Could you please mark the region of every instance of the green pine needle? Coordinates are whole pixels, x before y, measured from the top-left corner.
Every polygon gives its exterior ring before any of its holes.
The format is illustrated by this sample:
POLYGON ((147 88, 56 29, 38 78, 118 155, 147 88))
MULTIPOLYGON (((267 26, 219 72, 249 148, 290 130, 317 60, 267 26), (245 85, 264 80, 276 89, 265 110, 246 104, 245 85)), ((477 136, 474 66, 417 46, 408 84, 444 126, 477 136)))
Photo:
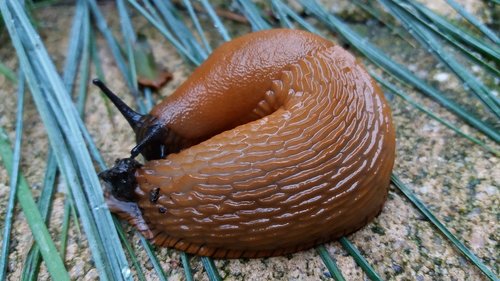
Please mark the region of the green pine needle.
POLYGON ((382 279, 374 270, 363 256, 359 251, 347 238, 343 237, 339 239, 339 241, 345 250, 352 256, 355 261, 363 270, 371 280, 376 281, 382 281, 382 279))
POLYGON ((415 11, 404 9, 407 6, 396 0, 380 0, 383 5, 388 8, 391 12, 416 39, 432 53, 451 70, 452 70, 459 79, 486 105, 488 109, 492 111, 499 119, 500 117, 500 102, 492 95, 490 90, 485 86, 449 53, 445 51, 442 45, 437 40, 432 33, 417 21, 414 16, 415 11))
POLYGON ((183 267, 186 279, 186 281, 193 281, 193 280, 192 270, 189 262, 189 257, 185 252, 181 252, 180 254, 183 267))
POLYGON ((211 53, 212 49, 209 42, 208 41, 202 28, 197 15, 191 3, 191 1, 187 0, 183 0, 183 3, 187 10, 195 27, 197 32, 201 39, 205 47, 205 49, 207 53, 211 53))
POLYGON ((487 151, 495 155, 500 157, 500 151, 489 146, 480 140, 464 132, 454 125, 447 121, 434 114, 431 110, 427 108, 415 101, 409 96, 405 94, 402 90, 398 88, 394 85, 385 80, 373 73, 370 73, 373 78, 384 87, 388 89, 393 93, 401 98, 419 110, 423 112, 442 124, 451 129, 461 136, 480 146, 487 151))
POLYGON ((209 0, 201 0, 201 3, 207 12, 209 16, 213 22, 215 27, 219 33, 222 37, 224 41, 228 41, 230 40, 230 36, 227 30, 222 22, 214 10, 212 6, 208 1, 209 0))
MULTIPOLYGON (((31 193, 28 183, 21 173, 18 174, 18 188, 16 196, 19 203, 25 216, 34 238, 36 242, 40 247, 40 251, 47 267, 47 269, 54 280, 70 280, 69 275, 65 268, 64 264, 58 253, 54 243, 51 238, 47 228, 35 202, 31 193)), ((9 142, 8 137, 2 127, 0 127, 0 157, 2 158, 3 164, 9 174, 12 174, 14 168, 13 165, 13 154, 9 142)), ((5 1, 0 6, 4 18, 10 18, 10 16, 5 14, 6 8, 5 1)))
POLYGON ((6 66, 6 65, 1 62, 0 63, 0 74, 5 76, 7 79, 14 83, 17 83, 17 80, 15 75, 11 69, 6 66))
POLYGON ((167 278, 156 256, 153 252, 152 246, 150 244, 139 232, 138 234, 139 236, 144 249, 146 250, 146 252, 150 258, 150 262, 152 263, 153 267, 155 270, 160 281, 167 281, 167 278))
POLYGON ((9 198, 5 218, 2 246, 0 257, 0 280, 4 280, 6 276, 10 244, 10 237, 14 212, 16 193, 17 193, 21 154, 21 148, 23 129, 24 98, 25 90, 25 85, 24 76, 21 71, 19 75, 20 77, 18 85, 17 100, 16 127, 16 133, 14 145, 14 154, 12 162, 12 170, 10 174, 9 198))
POLYGON ((212 258, 206 257, 201 257, 201 260, 207 274, 210 281, 221 281, 222 279, 220 275, 219 275, 216 267, 212 258))
POLYGON ((316 247, 317 251, 331 275, 336 281, 343 281, 345 280, 342 274, 335 261, 330 255, 324 245, 321 245, 316 247))
POLYGON ((461 27, 451 23, 449 21, 438 15, 423 5, 415 1, 409 1, 407 2, 419 12, 426 16, 431 23, 444 33, 448 34, 467 45, 473 50, 481 54, 490 59, 494 60, 495 63, 500 63, 500 47, 496 45, 488 44, 484 41, 474 36, 469 32, 468 32, 461 27))
POLYGON ((355 48, 367 57, 371 61, 392 75, 403 81, 417 88, 422 93, 430 97, 442 105, 450 111, 475 128, 481 131, 487 136, 497 142, 500 142, 500 133, 472 114, 454 102, 445 97, 442 93, 430 86, 410 72, 407 68, 395 62, 381 51, 358 34, 334 15, 330 14, 321 6, 315 1, 300 0, 301 4, 318 19, 332 29, 341 35, 355 48))
POLYGON ((116 232, 113 227, 109 209, 98 207, 104 205, 101 188, 80 130, 79 124, 77 120, 81 121, 60 77, 57 72, 39 37, 31 25, 22 7, 16 2, 10 2, 10 11, 4 0, 2 6, 2 13, 21 64, 25 72, 30 89, 49 136, 49 140, 57 158, 59 166, 74 196, 77 207, 84 226, 96 265, 103 279, 126 280, 131 278, 126 274, 128 266, 116 232), (11 12, 15 15, 17 20, 13 22, 11 12), (84 193, 82 189, 83 185, 88 190, 84 193), (25 50, 30 49, 29 57, 25 50), (22 42, 18 34, 22 34, 22 42), (78 163, 72 160, 78 158, 78 163), (43 84, 44 88, 39 87, 43 84))
POLYGON ((477 267, 491 280, 499 280, 492 271, 473 253, 454 235, 447 229, 445 225, 440 222, 425 205, 422 201, 420 201, 408 187, 401 181, 397 175, 393 173, 391 176, 391 181, 406 197, 445 237, 465 256, 477 267))
POLYGON ((252 27, 252 30, 255 31, 259 30, 270 29, 271 27, 268 22, 266 22, 260 13, 259 10, 252 1, 248 0, 237 0, 238 4, 240 5, 240 9, 241 11, 249 21, 252 27))
MULTIPOLYGON (((48 221, 49 213, 50 206, 52 202, 52 196, 54 192, 55 186, 55 182, 57 171, 57 163, 53 153, 49 150, 44 181, 41 194, 38 200, 38 207, 40 211, 42 217, 46 222, 48 221)), ((37 280, 41 259, 38 245, 35 242, 31 247, 26 257, 23 269, 22 278, 24 280, 37 280)), ((64 260, 64 257, 61 258, 64 260)))
POLYGON ((451 6, 468 21, 483 33, 491 40, 496 44, 500 44, 500 40, 498 36, 475 17, 471 14, 466 11, 460 4, 453 0, 446 0, 450 6, 451 6))

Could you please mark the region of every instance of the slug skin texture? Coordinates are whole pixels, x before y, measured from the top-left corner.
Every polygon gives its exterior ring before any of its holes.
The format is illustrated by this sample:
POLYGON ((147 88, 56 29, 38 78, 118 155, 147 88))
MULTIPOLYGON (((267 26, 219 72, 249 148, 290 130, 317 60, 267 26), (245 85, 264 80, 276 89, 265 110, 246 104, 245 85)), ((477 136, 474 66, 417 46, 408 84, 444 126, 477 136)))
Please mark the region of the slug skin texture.
MULTIPOLYGON (((358 230, 380 213, 386 198, 395 155, 395 137, 390 110, 380 89, 351 54, 329 41, 311 33, 294 30, 276 29, 252 33, 223 44, 170 96, 154 107, 147 118, 163 125, 167 132, 159 142, 170 151, 163 159, 150 160, 127 171, 132 183, 129 196, 124 201, 116 191, 107 194, 107 201, 111 210, 132 224, 156 245, 174 248, 192 254, 219 258, 266 257, 291 253, 333 240, 358 230)), ((144 130, 139 130, 138 139, 142 139, 144 130)))

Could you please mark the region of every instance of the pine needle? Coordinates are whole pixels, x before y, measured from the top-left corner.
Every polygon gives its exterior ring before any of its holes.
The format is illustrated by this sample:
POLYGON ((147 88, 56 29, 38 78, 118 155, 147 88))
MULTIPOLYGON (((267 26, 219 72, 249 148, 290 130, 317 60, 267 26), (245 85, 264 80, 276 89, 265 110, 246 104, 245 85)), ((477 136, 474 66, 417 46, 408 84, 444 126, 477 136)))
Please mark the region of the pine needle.
POLYGON ((431 23, 444 33, 452 36, 456 39, 470 47, 475 51, 485 56, 490 59, 494 60, 495 63, 500 63, 500 49, 497 45, 488 44, 484 41, 474 36, 470 33, 465 30, 460 26, 450 23, 449 21, 438 15, 423 5, 415 1, 408 1, 407 3, 416 9, 421 13, 426 16, 431 23))
POLYGON ((496 156, 500 157, 500 151, 497 150, 487 145, 483 142, 476 138, 464 132, 454 125, 447 121, 434 114, 431 110, 427 108, 415 101, 409 96, 405 94, 402 90, 398 88, 394 85, 385 80, 373 73, 370 73, 373 78, 384 87, 388 89, 393 93, 402 98, 402 99, 421 111, 428 115, 435 120, 441 123, 447 127, 454 131, 461 136, 478 145, 482 147, 482 148, 496 156))
POLYGON ((459 241, 457 237, 450 232, 432 213, 425 205, 423 202, 421 202, 399 178, 394 172, 391 176, 391 181, 406 197, 445 237, 465 256, 477 267, 491 280, 498 280, 494 273, 473 253, 461 242, 459 241))
POLYGON ((249 0, 237 0, 238 4, 240 5, 240 9, 241 11, 249 21, 252 27, 252 30, 255 31, 259 30, 270 29, 271 27, 268 22, 266 22, 253 2, 249 0))
POLYGON ((374 270, 355 246, 347 239, 348 238, 343 237, 339 239, 339 241, 345 250, 353 257, 355 261, 363 270, 371 280, 376 281, 382 281, 381 277, 377 274, 374 270))
POLYGON ((183 267, 186 279, 186 281, 193 281, 193 277, 191 267, 189 261, 189 257, 185 252, 181 252, 180 254, 183 267))
POLYGON ((2 13, 21 64, 25 72, 30 89, 49 136, 49 140, 57 158, 60 170, 65 177, 67 183, 76 199, 75 201, 84 226, 96 265, 103 279, 127 280, 131 277, 126 275, 128 266, 116 232, 113 226, 109 210, 100 206, 104 205, 101 188, 80 130, 79 124, 77 120, 81 120, 64 86, 39 37, 29 22, 23 9, 18 2, 8 2, 16 19, 16 26, 11 25, 13 21, 6 4, 2 5, 2 13), (25 52, 25 48, 30 49, 30 59, 25 52), (86 186, 86 193, 83 192, 82 186, 86 186), (23 41, 19 39, 18 34, 21 34, 23 41), (44 84, 44 88, 39 87, 44 84), (73 161, 78 158, 78 162, 73 161), (102 239, 106 239, 105 244, 102 239), (61 115, 56 117, 54 114, 61 115))
MULTIPOLYGON (((184 5, 186 8, 197 31, 198 35, 199 35, 204 45, 207 52, 207 53, 211 53, 212 50, 210 45, 205 35, 198 18, 194 9, 190 1, 188 0, 183 0, 184 5)), ((216 27, 217 29, 217 24, 216 27)))
POLYGON ((17 79, 16 79, 15 75, 10 68, 9 68, 4 64, 1 61, 0 64, 0 74, 5 76, 7 79, 14 83, 17 83, 17 79))
POLYGON ((330 255, 324 245, 321 245, 316 247, 317 251, 331 275, 335 280, 339 281, 343 281, 345 280, 342 274, 335 261, 330 255))
POLYGON ((445 51, 443 47, 429 30, 425 29, 414 17, 415 11, 405 9, 406 5, 396 0, 380 0, 392 13, 417 40, 432 53, 451 70, 452 70, 459 79, 464 83, 464 87, 471 90, 487 107, 493 113, 500 119, 500 102, 493 97, 490 90, 485 86, 461 64, 453 57, 453 55, 445 51))
POLYGON ((218 273, 217 269, 212 258, 206 257, 201 257, 201 260, 207 274, 210 281, 221 281, 222 279, 218 273))
POLYGON ((498 36, 475 17, 471 14, 466 11, 460 4, 453 0, 446 0, 448 4, 452 7, 461 15, 468 21, 478 29, 496 44, 500 44, 500 40, 498 36))
POLYGON ((138 234, 139 236, 142 244, 143 244, 145 250, 150 258, 150 262, 152 263, 153 267, 155 270, 160 281, 167 281, 167 279, 163 270, 156 256, 153 252, 152 247, 148 241, 139 233, 138 234))
MULTIPOLYGON (((18 177, 18 188, 16 196, 19 203, 25 216, 34 238, 38 245, 40 245, 40 250, 48 270, 54 280, 70 280, 69 275, 64 266, 63 262, 60 258, 46 226, 33 198, 26 179, 19 172, 18 177)), ((9 174, 12 174, 14 168, 13 165, 13 154, 10 148, 9 140, 4 130, 0 126, 0 157, 2 158, 3 164, 9 174)), ((11 18, 6 6, 5 2, 0 3, 0 7, 3 17, 7 19, 11 18)))
MULTIPOLYGON (((419 6, 412 1, 411 6, 419 12, 412 13, 412 15, 420 24, 424 26, 429 30, 435 33, 436 35, 445 40, 461 53, 477 65, 482 67, 494 75, 500 78, 500 70, 499 70, 491 64, 489 63, 476 52, 469 50, 465 45, 445 31, 443 31, 436 26, 428 16, 426 16, 419 6)), ((482 48, 488 48, 487 46, 482 48)), ((481 45, 482 43, 477 42, 481 45)))
POLYGON ((437 90, 430 86, 410 72, 408 69, 396 63, 381 51, 359 35, 339 19, 331 14, 327 13, 326 10, 315 1, 310 1, 300 0, 303 6, 317 18, 322 22, 332 29, 336 31, 341 35, 355 48, 363 54, 374 63, 395 77, 417 88, 422 93, 433 99, 476 129, 482 132, 487 136, 497 142, 500 142, 500 133, 454 102, 450 100, 437 90))
POLYGON ((18 179, 20 166, 21 152, 21 148, 23 129, 24 98, 25 92, 25 85, 24 76, 20 70, 17 97, 16 129, 14 147, 14 153, 12 163, 12 170, 10 173, 9 198, 6 211, 1 253, 0 256, 0 280, 5 280, 8 262, 10 243, 11 231, 16 200, 16 196, 18 185, 18 179))
MULTIPOLYGON (((49 215, 50 206, 52 202, 52 197, 54 192, 55 186, 55 182, 57 171, 57 163, 53 153, 49 150, 47 163, 42 192, 38 200, 38 207, 41 215, 45 222, 47 223, 49 215)), ((22 275, 22 280, 37 280, 38 275, 41 262, 41 258, 40 251, 38 244, 34 243, 31 247, 25 260, 22 275)), ((64 262, 64 257, 61 256, 61 257, 64 262)))
POLYGON ((137 1, 133 0, 129 0, 129 3, 140 13, 164 36, 167 40, 179 50, 183 56, 187 57, 190 61, 196 65, 200 64, 200 61, 196 58, 176 39, 174 37, 170 31, 166 27, 150 13, 143 8, 137 1))
POLYGON ((201 0, 201 3, 211 19, 214 23, 214 25, 217 30, 222 37, 224 41, 228 41, 230 40, 230 36, 227 30, 210 3, 206 0, 201 0))

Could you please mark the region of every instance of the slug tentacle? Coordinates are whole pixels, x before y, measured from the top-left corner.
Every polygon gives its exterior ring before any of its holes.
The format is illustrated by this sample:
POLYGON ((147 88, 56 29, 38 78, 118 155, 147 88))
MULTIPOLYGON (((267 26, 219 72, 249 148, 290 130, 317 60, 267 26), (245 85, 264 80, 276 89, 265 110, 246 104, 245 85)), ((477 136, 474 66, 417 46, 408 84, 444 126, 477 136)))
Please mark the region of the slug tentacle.
POLYGON ((126 119, 136 134, 137 145, 131 150, 131 158, 136 158, 141 152, 146 159, 160 159, 165 157, 168 153, 177 152, 180 148, 175 145, 167 150, 164 140, 169 135, 169 131, 166 125, 161 123, 158 119, 150 115, 143 115, 138 113, 133 110, 115 94, 99 79, 94 79, 93 83, 100 88, 113 103, 126 119))
POLYGON ((146 157, 149 159, 162 159, 165 155, 165 147, 161 144, 163 139, 168 133, 168 129, 163 125, 156 122, 147 127, 146 132, 143 136, 138 142, 136 146, 131 150, 131 158, 135 158, 139 153, 144 153, 144 149, 149 146, 153 149, 156 148, 160 150, 159 152, 153 151, 149 151, 146 157), (158 157, 155 156, 158 155, 158 157))
POLYGON ((107 97, 111 100, 116 107, 122 114, 134 130, 135 131, 142 126, 142 121, 143 116, 132 109, 115 94, 99 79, 94 79, 93 84, 99 87, 103 93, 105 93, 107 97))
POLYGON ((290 30, 268 30, 247 35, 222 45, 208 58, 178 90, 153 109, 149 116, 168 129, 162 140, 154 139, 158 147, 164 146, 169 150, 164 158, 147 162, 132 173, 137 183, 132 201, 137 207, 120 208, 118 215, 144 231, 154 244, 179 249, 192 254, 222 258, 261 257, 292 253, 341 237, 359 229, 379 214, 387 197, 389 183, 395 155, 395 135, 389 108, 380 89, 350 53, 326 40, 306 32, 290 30), (177 152, 170 151, 171 147, 178 148, 177 152))

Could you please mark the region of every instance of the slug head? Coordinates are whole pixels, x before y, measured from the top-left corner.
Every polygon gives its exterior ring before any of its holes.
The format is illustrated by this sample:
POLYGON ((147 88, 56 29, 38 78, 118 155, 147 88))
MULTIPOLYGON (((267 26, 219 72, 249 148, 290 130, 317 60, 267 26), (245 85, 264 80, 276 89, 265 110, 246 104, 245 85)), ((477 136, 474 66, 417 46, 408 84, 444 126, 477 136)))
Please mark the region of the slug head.
POLYGON ((103 82, 98 79, 94 79, 93 83, 101 89, 104 94, 108 97, 122 114, 135 132, 137 145, 131 150, 131 158, 135 158, 140 153, 148 160, 164 158, 169 152, 163 141, 168 134, 169 129, 155 117, 148 114, 145 115, 138 113, 132 109, 110 90, 103 82))
POLYGON ((122 159, 117 159, 113 167, 100 173, 99 176, 105 183, 108 190, 114 197, 120 200, 127 201, 135 201, 135 193, 134 191, 137 186, 135 174, 136 169, 142 166, 139 162, 131 158, 124 158, 122 159))

